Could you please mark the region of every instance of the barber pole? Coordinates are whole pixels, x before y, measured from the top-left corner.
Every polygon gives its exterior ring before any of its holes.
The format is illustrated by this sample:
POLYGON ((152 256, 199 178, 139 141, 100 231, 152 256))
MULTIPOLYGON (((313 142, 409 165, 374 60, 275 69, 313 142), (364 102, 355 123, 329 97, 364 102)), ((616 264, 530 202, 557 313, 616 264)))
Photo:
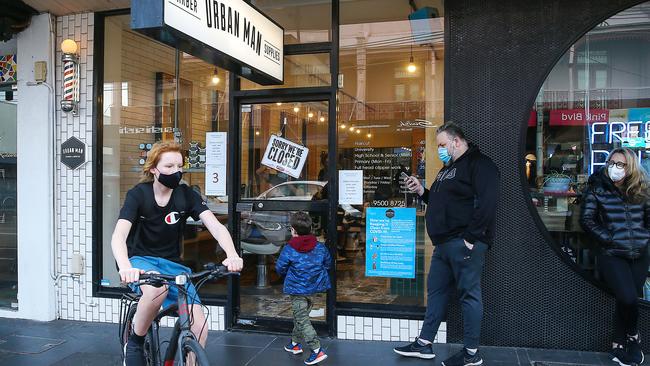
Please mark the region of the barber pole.
POLYGON ((72 112, 76 115, 77 109, 77 105, 79 101, 78 94, 78 60, 76 55, 63 53, 62 57, 63 67, 63 94, 61 102, 61 109, 65 112, 72 112))
POLYGON ((64 81, 64 94, 62 99, 72 101, 74 96, 75 82, 75 66, 73 61, 69 61, 64 63, 63 68, 64 78, 63 83, 64 81))

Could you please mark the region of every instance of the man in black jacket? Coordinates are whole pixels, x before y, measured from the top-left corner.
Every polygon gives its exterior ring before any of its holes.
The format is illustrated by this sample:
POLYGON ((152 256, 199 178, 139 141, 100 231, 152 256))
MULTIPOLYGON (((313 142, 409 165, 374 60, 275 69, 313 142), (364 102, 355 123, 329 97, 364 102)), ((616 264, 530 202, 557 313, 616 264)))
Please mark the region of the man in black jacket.
POLYGON ((483 361, 478 350, 483 310, 480 281, 486 252, 493 239, 499 188, 499 172, 494 162, 466 139, 462 130, 452 122, 439 127, 437 132, 438 156, 445 165, 438 174, 430 189, 425 189, 415 177, 407 178, 407 186, 427 203, 426 226, 428 234, 435 246, 428 275, 427 304, 424 323, 419 336, 413 343, 393 349, 399 355, 429 359, 435 357, 431 345, 439 326, 445 315, 450 293, 455 285, 462 306, 464 325, 464 349, 441 363, 445 366, 466 366, 481 365, 483 361))

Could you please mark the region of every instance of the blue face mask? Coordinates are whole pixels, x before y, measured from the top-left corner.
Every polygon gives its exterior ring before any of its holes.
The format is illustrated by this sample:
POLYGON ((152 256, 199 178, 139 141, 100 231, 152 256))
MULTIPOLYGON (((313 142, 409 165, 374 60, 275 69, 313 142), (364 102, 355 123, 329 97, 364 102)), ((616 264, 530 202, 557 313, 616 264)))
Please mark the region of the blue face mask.
POLYGON ((439 147, 438 150, 438 155, 440 160, 446 165, 451 159, 452 158, 448 151, 449 150, 445 147, 439 147))

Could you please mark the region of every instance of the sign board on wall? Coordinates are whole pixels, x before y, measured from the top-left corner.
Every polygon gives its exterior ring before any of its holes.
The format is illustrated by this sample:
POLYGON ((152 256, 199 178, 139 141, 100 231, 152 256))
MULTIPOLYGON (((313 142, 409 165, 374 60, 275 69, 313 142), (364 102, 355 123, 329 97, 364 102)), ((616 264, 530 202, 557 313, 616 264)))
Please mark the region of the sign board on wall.
POLYGON ((303 167, 307 159, 309 149, 306 147, 295 143, 289 140, 279 137, 275 135, 271 135, 262 160, 261 164, 276 170, 287 174, 295 178, 299 178, 303 167))
POLYGON ((75 137, 71 137, 61 144, 61 162, 69 168, 74 170, 81 166, 86 160, 86 145, 81 141, 75 137))
POLYGON ((364 186, 363 170, 339 170, 339 204, 363 205, 363 184, 364 186))
POLYGON ((283 63, 284 29, 253 6, 242 0, 131 0, 131 28, 163 43, 231 71, 246 78, 263 85, 281 84, 283 80, 283 63))
POLYGON ((366 211, 366 265, 365 276, 372 276, 402 278, 415 278, 416 221, 416 208, 390 208, 368 207, 366 211))
POLYGON ((227 132, 206 132, 206 139, 205 188, 205 192, 207 196, 226 196, 226 192, 227 172, 226 174, 227 152, 227 132))

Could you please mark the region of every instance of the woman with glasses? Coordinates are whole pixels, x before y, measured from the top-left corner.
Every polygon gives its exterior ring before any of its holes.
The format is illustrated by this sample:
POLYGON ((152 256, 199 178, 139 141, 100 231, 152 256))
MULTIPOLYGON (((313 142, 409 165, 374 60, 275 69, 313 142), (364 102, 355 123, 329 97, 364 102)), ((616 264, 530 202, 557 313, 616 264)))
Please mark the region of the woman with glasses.
POLYGON ((647 176, 641 167, 636 153, 628 148, 617 148, 610 153, 606 166, 589 178, 589 184, 583 195, 580 221, 583 228, 598 244, 598 265, 603 278, 616 297, 616 309, 614 321, 614 333, 611 354, 612 360, 620 365, 635 365, 643 362, 644 357, 640 344, 638 329, 638 300, 645 282, 649 265, 648 244, 650 237, 650 207, 647 176))

